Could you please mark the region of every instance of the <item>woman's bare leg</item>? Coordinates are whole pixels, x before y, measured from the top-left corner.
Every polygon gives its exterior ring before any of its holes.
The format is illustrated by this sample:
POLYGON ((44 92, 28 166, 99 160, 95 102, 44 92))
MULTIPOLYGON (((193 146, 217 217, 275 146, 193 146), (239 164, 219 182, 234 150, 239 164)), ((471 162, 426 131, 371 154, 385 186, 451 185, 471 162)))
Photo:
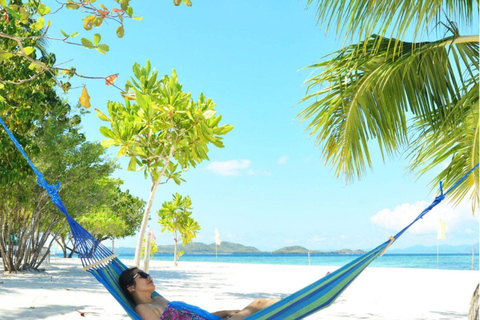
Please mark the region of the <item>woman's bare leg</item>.
POLYGON ((255 300, 242 310, 241 311, 230 318, 228 319, 235 320, 240 320, 246 318, 246 317, 255 313, 279 301, 278 299, 274 300, 260 299, 255 300))

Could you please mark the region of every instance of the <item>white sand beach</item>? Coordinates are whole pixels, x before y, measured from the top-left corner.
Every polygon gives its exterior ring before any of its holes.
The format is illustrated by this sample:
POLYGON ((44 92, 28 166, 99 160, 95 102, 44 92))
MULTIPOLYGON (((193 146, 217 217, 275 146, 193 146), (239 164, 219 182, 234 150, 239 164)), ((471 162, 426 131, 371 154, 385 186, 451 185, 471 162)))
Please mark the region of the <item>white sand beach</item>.
MULTIPOLYGON (((332 306, 319 312, 307 319, 373 319, 405 320, 436 319, 466 319, 471 296, 479 279, 479 271, 471 271, 393 268, 378 268, 370 267, 365 270, 332 306)), ((242 308, 255 298, 281 298, 320 278, 336 267, 310 266, 263 265, 222 263, 180 262, 179 267, 174 267, 172 262, 152 261, 150 269, 158 292, 170 300, 178 300, 197 305, 209 311, 225 309, 242 308)), ((112 320, 129 319, 111 295, 87 272, 82 271, 80 261, 76 259, 57 259, 49 264, 43 264, 47 272, 6 275, 0 274, 0 319, 7 320, 46 319, 50 320, 81 319, 105 319, 112 320)), ((127 260, 123 262, 130 266, 132 261, 127 260)))

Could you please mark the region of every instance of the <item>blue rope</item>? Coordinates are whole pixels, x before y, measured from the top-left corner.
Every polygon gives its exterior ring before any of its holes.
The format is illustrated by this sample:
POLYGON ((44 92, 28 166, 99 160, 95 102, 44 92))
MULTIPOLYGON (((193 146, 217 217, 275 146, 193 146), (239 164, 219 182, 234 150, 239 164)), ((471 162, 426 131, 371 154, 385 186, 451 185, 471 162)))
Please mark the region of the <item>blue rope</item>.
POLYGON ((60 182, 54 185, 48 184, 44 178, 42 173, 40 172, 29 158, 18 141, 13 134, 8 128, 0 116, 0 122, 16 147, 25 158, 37 177, 37 183, 46 190, 47 193, 50 197, 53 203, 57 204, 55 205, 65 208, 58 194, 58 190, 60 189, 60 182))
POLYGON ((446 195, 452 191, 455 188, 464 180, 476 169, 478 168, 479 164, 478 162, 473 168, 469 171, 451 187, 444 194, 443 189, 443 185, 441 181, 440 182, 440 193, 430 205, 420 213, 418 217, 414 220, 407 226, 399 232, 393 237, 395 241, 400 235, 401 235, 412 225, 420 219, 421 219, 431 210, 442 201, 444 200, 446 195))

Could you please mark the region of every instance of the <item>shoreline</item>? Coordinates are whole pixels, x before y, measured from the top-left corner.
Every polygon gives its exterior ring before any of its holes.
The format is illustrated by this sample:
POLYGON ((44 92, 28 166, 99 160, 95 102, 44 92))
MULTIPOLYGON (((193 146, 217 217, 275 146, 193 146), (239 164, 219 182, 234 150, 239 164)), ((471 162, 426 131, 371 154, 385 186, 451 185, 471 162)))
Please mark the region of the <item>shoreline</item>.
MULTIPOLYGON (((365 270, 345 291, 331 307, 322 310, 306 319, 327 319, 338 320, 347 318, 360 319, 410 320, 415 319, 466 319, 471 296, 479 279, 480 273, 476 270, 450 270, 380 267, 370 267, 365 270)), ((330 266, 284 265, 198 262, 180 261, 179 267, 174 267, 172 261, 163 261, 153 260, 150 264, 150 273, 154 279, 157 291, 171 301, 179 300, 199 306, 211 312, 223 309, 242 308, 256 298, 282 298, 311 283, 338 268, 330 266)), ((37 319, 57 320, 62 319, 105 319, 116 320, 130 319, 120 306, 94 277, 82 270, 80 260, 59 258, 41 266, 47 271, 38 273, 0 274, 0 317, 5 320, 24 319, 30 320, 37 319)), ((128 267, 134 260, 122 260, 128 267)))

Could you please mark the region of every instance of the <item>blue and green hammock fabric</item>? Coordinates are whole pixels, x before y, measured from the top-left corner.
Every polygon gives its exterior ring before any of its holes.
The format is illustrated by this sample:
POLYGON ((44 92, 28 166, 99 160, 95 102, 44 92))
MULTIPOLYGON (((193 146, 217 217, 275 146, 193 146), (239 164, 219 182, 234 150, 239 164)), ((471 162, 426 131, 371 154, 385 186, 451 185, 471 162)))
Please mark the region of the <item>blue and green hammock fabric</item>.
MULTIPOLYGON (((402 230, 385 242, 369 252, 304 288, 290 295, 269 307, 246 318, 250 320, 264 320, 268 319, 287 320, 301 319, 331 305, 342 292, 349 286, 370 263, 385 252, 389 246, 409 228, 443 200, 445 196, 478 167, 478 164, 444 194, 440 182, 440 195, 411 223, 402 230)), ((25 158, 37 176, 37 183, 46 190, 54 204, 65 216, 69 224, 84 270, 92 274, 115 298, 122 306, 133 320, 142 320, 140 316, 134 312, 134 306, 127 300, 118 284, 118 278, 122 271, 128 268, 110 250, 100 243, 87 231, 72 218, 68 213, 58 194, 60 183, 53 185, 47 183, 43 176, 28 157, 21 146, 0 117, 0 122, 15 145, 25 158)))

